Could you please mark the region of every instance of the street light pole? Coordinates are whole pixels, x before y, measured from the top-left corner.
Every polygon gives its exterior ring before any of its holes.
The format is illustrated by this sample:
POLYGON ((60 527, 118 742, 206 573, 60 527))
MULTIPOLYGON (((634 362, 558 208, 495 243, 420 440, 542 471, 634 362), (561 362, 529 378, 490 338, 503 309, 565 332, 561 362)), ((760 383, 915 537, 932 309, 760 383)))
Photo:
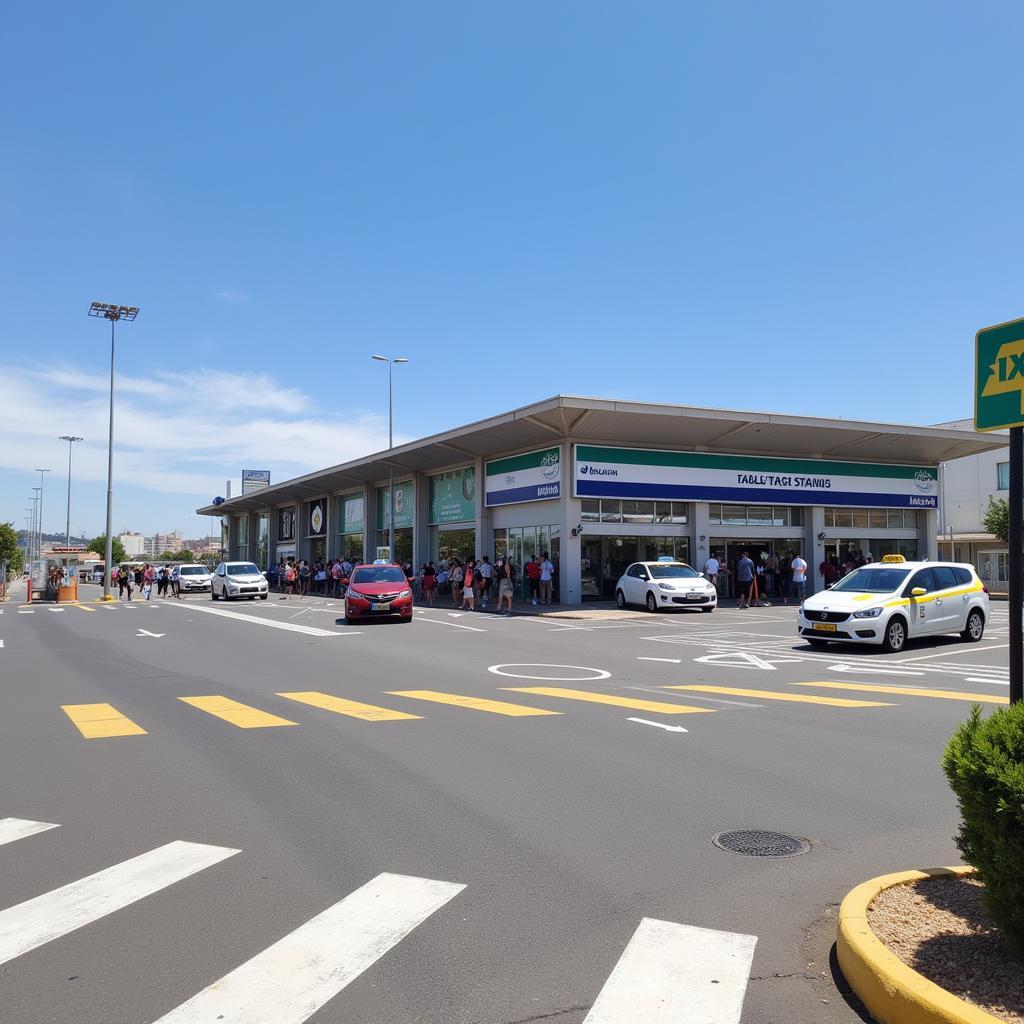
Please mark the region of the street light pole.
POLYGON ((51 471, 50 469, 37 469, 35 470, 40 473, 39 504, 39 512, 38 519, 39 523, 38 540, 38 555, 41 560, 42 531, 43 523, 43 496, 44 474, 51 471))
POLYGON ((93 302, 89 310, 89 316, 107 318, 111 324, 110 392, 109 411, 107 504, 106 509, 106 533, 104 557, 105 562, 103 596, 104 601, 114 600, 111 591, 112 549, 112 491, 113 457, 114 391, 115 375, 115 323, 121 319, 132 321, 138 316, 139 308, 105 303, 93 302))
POLYGON ((33 502, 33 526, 32 549, 32 559, 33 563, 38 559, 40 550, 39 537, 40 533, 39 526, 40 487, 31 488, 36 492, 32 498, 33 502))
POLYGON ((68 463, 67 488, 66 547, 70 548, 70 527, 71 493, 72 453, 72 447, 74 442, 83 441, 82 437, 70 435, 61 435, 59 439, 69 442, 68 463))
MULTIPOLYGON (((409 363, 406 357, 397 357, 391 358, 374 354, 371 358, 376 361, 387 362, 389 367, 389 384, 388 388, 389 404, 389 454, 393 448, 393 364, 409 363)), ((394 503, 393 464, 389 458, 388 515, 389 553, 392 562, 396 562, 396 558, 394 534, 394 503)))

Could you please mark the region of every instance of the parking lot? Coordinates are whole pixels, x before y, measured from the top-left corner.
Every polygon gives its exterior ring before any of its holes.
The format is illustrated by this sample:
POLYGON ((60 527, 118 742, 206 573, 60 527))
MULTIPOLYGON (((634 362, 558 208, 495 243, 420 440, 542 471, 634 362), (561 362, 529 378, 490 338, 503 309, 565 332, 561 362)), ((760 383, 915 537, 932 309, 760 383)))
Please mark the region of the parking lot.
POLYGON ((240 1020, 521 1022, 548 1018, 573 1024, 614 1003, 623 974, 659 985, 657 957, 640 955, 652 941, 685 959, 696 934, 709 959, 686 984, 716 986, 713 1020, 754 1022, 859 1020, 835 983, 830 959, 835 905, 853 885, 882 871, 957 862, 955 805, 937 766, 944 740, 974 702, 1006 703, 1007 616, 998 603, 980 644, 945 637, 911 643, 897 656, 870 647, 812 650, 795 636, 795 609, 776 607, 702 614, 513 616, 417 608, 412 625, 345 625, 340 601, 315 598, 222 604, 208 598, 101 603, 84 598, 71 606, 5 604, 0 617, 0 663, 5 681, 0 750, 5 814, 39 826, 0 850, 0 937, 9 1021, 213 1021, 227 1006, 240 1020), (346 900, 341 928, 361 899, 394 900, 393 939, 359 961, 323 971, 316 922, 346 900), (162 867, 123 909, 101 911, 72 885, 183 840, 189 860, 162 867), (741 856, 711 842, 728 830, 772 830, 807 841, 808 852, 785 858, 741 856), (284 943, 299 979, 272 985, 277 944, 284 943), (246 1001, 275 1007, 262 1018, 246 1001))

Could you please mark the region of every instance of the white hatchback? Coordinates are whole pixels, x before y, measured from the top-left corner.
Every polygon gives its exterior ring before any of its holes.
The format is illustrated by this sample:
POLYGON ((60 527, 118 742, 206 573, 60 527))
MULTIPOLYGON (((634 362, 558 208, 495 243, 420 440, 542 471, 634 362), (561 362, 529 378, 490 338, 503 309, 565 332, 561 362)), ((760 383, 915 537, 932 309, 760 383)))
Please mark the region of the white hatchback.
POLYGON ((888 555, 880 562, 863 566, 844 577, 830 588, 805 600, 798 611, 798 633, 813 647, 822 647, 829 642, 849 642, 879 645, 891 652, 902 650, 908 638, 957 632, 967 642, 981 641, 990 611, 989 594, 972 565, 960 563, 936 562, 911 562, 898 555, 888 555))
POLYGON ((248 562, 227 562, 218 565, 213 574, 211 588, 211 599, 215 601, 219 595, 225 600, 247 597, 253 599, 258 597, 262 600, 266 600, 269 592, 269 586, 265 577, 255 564, 248 562))
POLYGON ((717 593, 715 587, 702 574, 684 562, 660 561, 632 563, 618 581, 615 593, 617 606, 623 608, 628 605, 642 605, 652 612, 662 608, 699 608, 704 612, 711 613, 717 605, 717 593))

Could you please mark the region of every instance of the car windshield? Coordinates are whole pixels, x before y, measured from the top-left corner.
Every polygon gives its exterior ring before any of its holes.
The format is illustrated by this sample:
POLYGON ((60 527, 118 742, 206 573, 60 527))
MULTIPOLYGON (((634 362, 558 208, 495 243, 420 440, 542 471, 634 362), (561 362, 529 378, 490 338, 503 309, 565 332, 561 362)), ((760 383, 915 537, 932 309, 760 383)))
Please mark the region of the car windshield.
POLYGON ((656 579, 673 578, 691 578, 699 576, 699 573, 687 565, 679 563, 657 563, 648 566, 651 576, 656 579))
POLYGON ((255 575, 259 575, 260 573, 257 567, 251 563, 231 563, 226 565, 226 571, 228 575, 238 576, 255 575))
POLYGON ((406 583, 406 578, 404 572, 396 566, 360 567, 353 574, 351 583, 362 584, 387 583, 406 583))
POLYGON ((832 591, 843 591, 877 593, 891 593, 901 586, 909 574, 909 570, 905 569, 885 568, 865 568, 859 569, 848 575, 833 586, 832 591))
POLYGON ((186 566, 179 569, 180 575, 202 575, 207 574, 208 570, 203 567, 197 566, 186 566))

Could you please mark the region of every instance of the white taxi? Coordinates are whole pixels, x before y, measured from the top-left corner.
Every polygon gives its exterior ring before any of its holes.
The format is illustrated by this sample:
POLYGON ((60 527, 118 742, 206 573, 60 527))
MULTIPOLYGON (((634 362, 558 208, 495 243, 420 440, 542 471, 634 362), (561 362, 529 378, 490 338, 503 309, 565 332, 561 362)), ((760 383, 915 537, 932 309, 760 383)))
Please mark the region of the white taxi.
POLYGON ((807 599, 801 604, 798 615, 798 632, 812 647, 820 647, 829 642, 851 642, 880 645, 889 652, 901 651, 909 638, 956 632, 967 642, 981 641, 990 612, 988 591, 971 565, 962 563, 906 561, 901 555, 886 555, 881 562, 863 566, 844 577, 830 588, 807 599))
POLYGON ((686 564, 664 556, 656 561, 638 562, 631 564, 617 582, 615 594, 617 606, 623 608, 630 604, 645 606, 652 613, 660 608, 698 607, 705 612, 712 612, 717 604, 717 593, 714 586, 702 574, 686 564))

